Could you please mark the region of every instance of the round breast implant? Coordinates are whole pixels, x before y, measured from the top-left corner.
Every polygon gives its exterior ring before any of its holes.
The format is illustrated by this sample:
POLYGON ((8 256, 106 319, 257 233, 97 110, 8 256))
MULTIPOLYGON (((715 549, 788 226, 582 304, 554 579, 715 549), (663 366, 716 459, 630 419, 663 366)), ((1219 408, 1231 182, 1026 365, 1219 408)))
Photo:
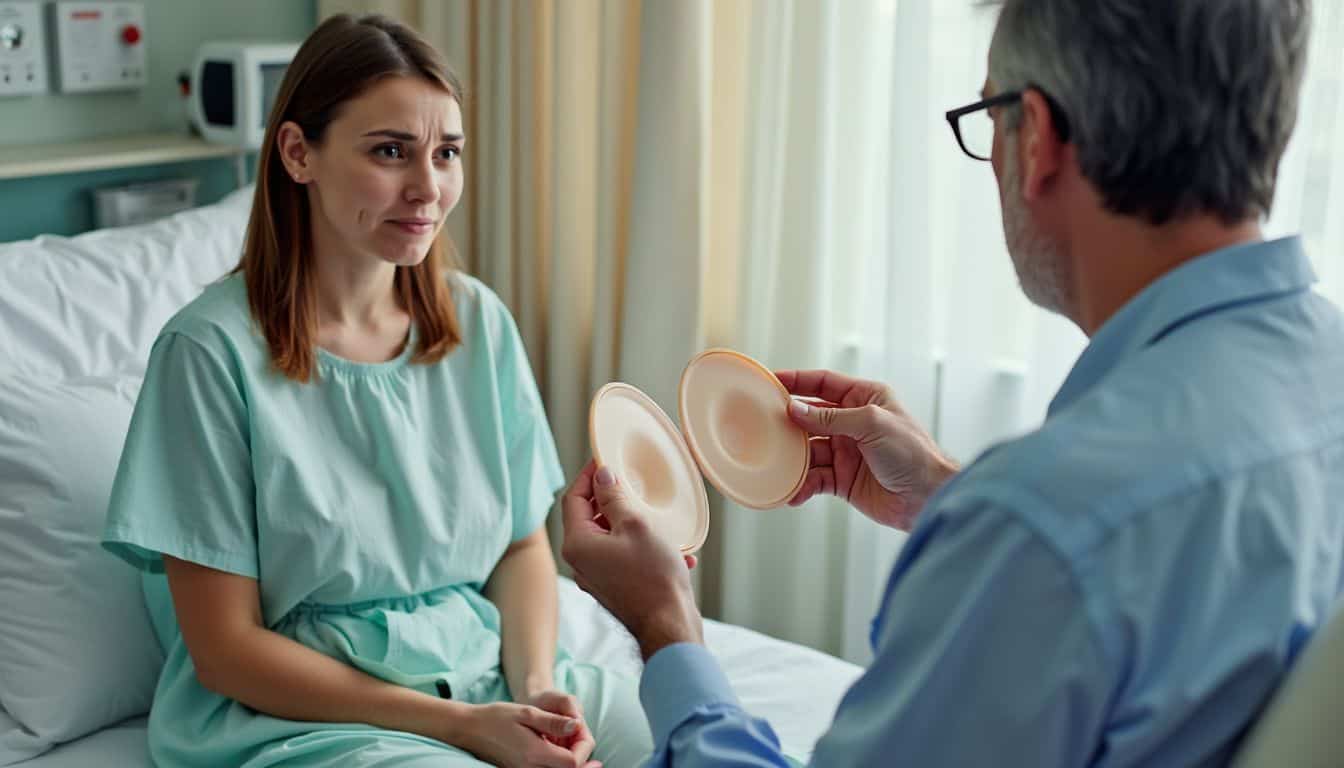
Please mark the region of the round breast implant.
POLYGON ((707 536, 709 513, 706 492, 691 455, 672 421, 653 400, 636 388, 622 383, 611 383, 600 389, 593 399, 590 411, 590 439, 596 460, 614 471, 639 503, 655 531, 688 554, 698 551, 707 536))
POLYGON ((718 349, 705 351, 692 360, 684 371, 680 388, 680 409, 683 432, 703 475, 726 496, 745 507, 767 509, 785 505, 801 487, 809 467, 810 456, 807 433, 788 418, 789 394, 773 373, 758 362, 740 353, 718 349))

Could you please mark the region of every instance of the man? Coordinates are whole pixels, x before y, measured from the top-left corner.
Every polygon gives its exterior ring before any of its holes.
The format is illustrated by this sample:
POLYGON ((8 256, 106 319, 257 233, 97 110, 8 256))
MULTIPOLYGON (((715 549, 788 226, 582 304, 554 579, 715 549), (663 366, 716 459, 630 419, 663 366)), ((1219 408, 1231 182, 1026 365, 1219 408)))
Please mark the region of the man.
MULTIPOLYGON (((814 468, 797 501, 832 492, 881 522, 913 529, 890 578, 873 630, 874 662, 844 699, 812 759, 819 766, 1193 766, 1224 765, 1314 629, 1327 619, 1344 574, 1344 318, 1308 288, 1315 278, 1298 239, 1263 242, 1259 223, 1271 207, 1277 166, 1293 129, 1307 43, 1310 0, 1008 0, 997 23, 983 102, 948 114, 966 153, 991 160, 999 184, 1008 246, 1024 291, 1035 303, 1073 319, 1091 338, 1037 432, 994 448, 958 473, 882 386, 824 372, 780 373, 794 395, 818 397, 826 406, 794 406, 794 419, 815 435, 814 468), (992 148, 975 146, 971 122, 986 112, 993 121, 992 148)), ((656 741, 655 766, 784 765, 769 725, 742 712, 703 641, 686 569, 676 551, 652 535, 619 479, 590 465, 565 498, 565 553, 580 583, 632 630, 647 661, 640 692, 656 741)))

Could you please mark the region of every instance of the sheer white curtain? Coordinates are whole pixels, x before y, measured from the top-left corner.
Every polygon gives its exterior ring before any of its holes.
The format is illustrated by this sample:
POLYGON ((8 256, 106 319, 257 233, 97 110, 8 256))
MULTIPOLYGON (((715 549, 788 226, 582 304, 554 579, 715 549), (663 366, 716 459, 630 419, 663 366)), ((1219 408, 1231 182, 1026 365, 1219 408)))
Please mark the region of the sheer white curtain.
MULTIPOLYGON (((959 459, 969 460, 991 442, 1028 429, 1041 420, 1048 398, 1085 342, 1073 326, 1034 309, 1021 297, 1003 244, 995 182, 990 165, 971 160, 960 152, 943 117, 944 111, 978 99, 995 13, 968 3, 915 0, 832 3, 799 0, 752 4, 746 135, 743 147, 745 190, 738 345, 776 367, 828 367, 891 383, 909 410, 959 459)), ((797 510, 760 513, 725 505, 723 512, 723 618, 863 661, 867 658, 867 629, 884 577, 903 539, 834 501, 817 501, 797 510)))
POLYGON ((1296 132, 1281 166, 1275 207, 1267 226, 1268 236, 1302 233, 1320 280, 1319 291, 1338 303, 1344 303, 1344 4, 1334 0, 1318 0, 1314 4, 1313 39, 1296 132))
MULTIPOLYGON (((945 448, 962 461, 972 459, 989 444, 1034 428, 1086 341, 1071 323, 1032 307, 1020 293, 1003 242, 997 190, 990 165, 970 160, 957 148, 942 113, 978 98, 997 10, 947 0, 761 1, 751 6, 748 124, 743 146, 745 193, 738 344, 775 366, 826 366, 889 382, 945 448)), ((903 535, 880 528, 835 502, 816 502, 798 511, 761 513, 727 506, 723 512, 722 617, 863 661, 868 658, 868 623, 903 535)), ((1270 235, 1304 232, 1328 297, 1344 299, 1344 19, 1341 4, 1319 2, 1299 128, 1284 163, 1270 235)))

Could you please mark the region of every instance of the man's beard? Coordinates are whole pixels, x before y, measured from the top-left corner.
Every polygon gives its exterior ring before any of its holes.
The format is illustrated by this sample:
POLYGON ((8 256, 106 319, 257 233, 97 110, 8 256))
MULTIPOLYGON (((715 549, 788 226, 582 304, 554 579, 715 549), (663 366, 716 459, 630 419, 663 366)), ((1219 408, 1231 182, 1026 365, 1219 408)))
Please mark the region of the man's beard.
POLYGON ((1006 244, 1022 289, 1031 302, 1049 311, 1069 317, 1073 308, 1072 284, 1067 262, 1061 248, 1033 226, 1030 213, 1023 198, 1019 157, 1010 150, 1005 162, 1003 186, 1003 222, 1006 244))

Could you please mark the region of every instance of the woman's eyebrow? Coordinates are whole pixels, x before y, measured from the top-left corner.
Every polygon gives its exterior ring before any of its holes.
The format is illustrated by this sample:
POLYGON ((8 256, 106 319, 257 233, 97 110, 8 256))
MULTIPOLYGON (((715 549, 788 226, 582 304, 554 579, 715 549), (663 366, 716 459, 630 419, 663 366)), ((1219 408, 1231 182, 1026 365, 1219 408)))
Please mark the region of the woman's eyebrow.
MULTIPOLYGON (((398 140, 411 142, 416 141, 418 137, 409 133, 388 129, 379 129, 362 134, 364 137, 377 136, 383 136, 398 140)), ((464 136, 461 134, 452 134, 446 133, 441 136, 441 142, 451 142, 461 140, 464 136)))

